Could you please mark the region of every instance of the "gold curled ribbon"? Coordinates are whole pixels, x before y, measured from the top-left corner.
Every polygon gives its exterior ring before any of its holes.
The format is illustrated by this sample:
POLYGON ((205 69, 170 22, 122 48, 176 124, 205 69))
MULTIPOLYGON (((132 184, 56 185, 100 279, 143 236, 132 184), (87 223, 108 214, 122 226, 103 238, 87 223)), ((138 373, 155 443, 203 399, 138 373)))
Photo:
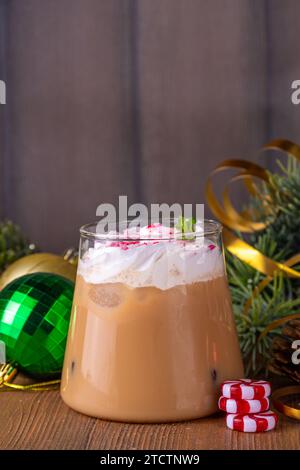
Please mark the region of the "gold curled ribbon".
MULTIPOLYGON (((255 184, 254 179, 262 181, 272 189, 269 173, 262 166, 243 160, 226 160, 217 166, 208 179, 205 191, 207 201, 211 210, 224 226, 223 235, 224 244, 228 251, 266 276, 254 289, 244 308, 244 313, 247 313, 254 299, 272 280, 276 274, 280 272, 289 277, 300 279, 300 272, 292 268, 300 262, 300 252, 284 262, 278 262, 266 256, 248 243, 236 236, 232 231, 239 231, 243 233, 251 233, 262 230, 267 226, 266 220, 258 222, 252 219, 249 211, 238 212, 234 207, 230 199, 228 185, 236 181, 242 180, 250 195, 259 197, 263 203, 266 202, 255 184), (239 170, 238 174, 231 178, 223 191, 223 205, 220 204, 213 191, 212 178, 215 174, 228 169, 234 169, 239 170)), ((300 410, 282 402, 281 398, 290 395, 300 394, 300 386, 281 388, 273 393, 273 403, 276 408, 287 416, 300 420, 300 410)), ((288 140, 276 139, 263 146, 262 151, 276 150, 287 154, 300 163, 300 146, 288 140)), ((268 333, 290 320, 300 317, 300 313, 296 313, 271 322, 260 334, 258 341, 268 333)))
POLYGON ((6 364, 1 364, 0 369, 0 387, 3 386, 4 382, 9 382, 12 380, 13 380, 17 373, 17 369, 15 368, 13 364, 9 363, 4 363, 6 364))
POLYGON ((272 394, 272 401, 275 408, 282 413, 287 416, 295 419, 300 420, 300 386, 290 386, 288 387, 284 387, 277 390, 272 394), (297 408, 293 406, 283 403, 282 398, 289 396, 294 396, 299 395, 299 407, 297 408))
POLYGON ((244 217, 243 215, 235 210, 229 199, 229 194, 226 186, 223 196, 223 207, 219 202, 213 191, 212 178, 216 174, 228 169, 237 169, 242 170, 239 174, 230 180, 235 182, 237 179, 248 180, 255 177, 269 183, 269 176, 266 170, 262 167, 254 163, 249 162, 245 160, 225 160, 216 167, 211 174, 207 182, 205 190, 206 198, 210 208, 215 216, 219 219, 222 224, 230 229, 245 232, 252 232, 257 230, 261 230, 265 227, 265 223, 256 222, 244 217))
MULTIPOLYGON (((264 229, 268 224, 264 221, 257 222, 251 219, 249 212, 238 212, 233 206, 229 197, 228 185, 233 182, 239 180, 243 180, 250 194, 260 195, 259 191, 254 182, 254 178, 270 185, 270 176, 267 170, 258 164, 243 160, 238 159, 236 160, 225 160, 216 167, 211 174, 207 182, 205 190, 206 199, 211 210, 224 226, 223 234, 224 244, 228 251, 261 273, 266 276, 253 291, 252 295, 245 304, 244 313, 248 312, 253 300, 272 280, 277 273, 281 272, 287 276, 300 279, 300 272, 292 268, 295 265, 300 262, 300 253, 281 263, 274 260, 266 256, 248 243, 236 236, 232 231, 239 231, 243 233, 253 233, 264 229), (219 202, 213 191, 212 178, 218 173, 228 169, 234 169, 239 170, 238 174, 230 179, 223 192, 223 205, 219 202)), ((260 151, 275 150, 286 153, 299 162, 300 162, 300 146, 290 141, 281 139, 276 139, 263 146, 260 151)))
POLYGON ((300 313, 297 313, 293 314, 285 316, 282 318, 275 320, 268 325, 261 333, 258 339, 258 341, 259 341, 271 331, 288 322, 289 321, 299 318, 300 318, 300 313))
POLYGON ((3 387, 2 391, 5 391, 9 389, 12 389, 16 391, 48 391, 55 390, 60 382, 60 380, 50 380, 52 381, 47 381, 43 382, 24 385, 19 384, 15 384, 5 381, 0 385, 3 387))
POLYGON ((0 366, 0 392, 7 391, 11 389, 17 390, 38 391, 43 391, 54 390, 59 383, 60 383, 60 379, 28 384, 24 385, 11 383, 14 379, 18 372, 17 368, 11 363, 5 363, 0 366))
POLYGON ((243 261, 263 274, 272 278, 273 278, 276 272, 280 271, 291 277, 300 279, 300 272, 297 271, 290 268, 290 266, 299 262, 300 260, 300 254, 297 255, 283 263, 279 263, 264 255, 255 248, 250 245, 236 236, 230 231, 225 228, 223 234, 224 243, 229 251, 243 261))

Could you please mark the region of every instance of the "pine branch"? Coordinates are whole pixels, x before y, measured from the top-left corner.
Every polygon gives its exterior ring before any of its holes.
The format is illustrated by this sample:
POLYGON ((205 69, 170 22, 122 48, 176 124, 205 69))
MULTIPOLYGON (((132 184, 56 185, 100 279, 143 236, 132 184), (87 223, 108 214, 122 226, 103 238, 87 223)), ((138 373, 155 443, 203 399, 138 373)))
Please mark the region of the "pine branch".
MULTIPOLYGON (((246 374, 257 373, 264 368, 269 355, 270 346, 274 335, 278 333, 278 329, 264 337, 258 342, 259 335, 272 321, 300 311, 300 281, 277 274, 271 282, 253 301, 247 314, 243 313, 245 304, 252 295, 254 289, 260 282, 265 277, 256 270, 232 255, 227 250, 226 257, 228 278, 231 292, 235 317, 242 351, 245 360, 246 374)), ((267 226, 262 232, 251 235, 248 241, 253 246, 267 256, 279 262, 283 262, 300 251, 300 165, 290 158, 285 166, 279 163, 280 174, 270 174, 270 185, 263 184, 260 191, 260 197, 252 198, 247 208, 251 213, 256 214, 257 220, 267 220, 267 226)), ((300 270, 300 266, 293 266, 293 269, 300 270)))
POLYGON ((10 264, 17 259, 28 254, 33 252, 27 240, 22 233, 19 227, 10 221, 5 221, 0 223, 0 273, 10 264))

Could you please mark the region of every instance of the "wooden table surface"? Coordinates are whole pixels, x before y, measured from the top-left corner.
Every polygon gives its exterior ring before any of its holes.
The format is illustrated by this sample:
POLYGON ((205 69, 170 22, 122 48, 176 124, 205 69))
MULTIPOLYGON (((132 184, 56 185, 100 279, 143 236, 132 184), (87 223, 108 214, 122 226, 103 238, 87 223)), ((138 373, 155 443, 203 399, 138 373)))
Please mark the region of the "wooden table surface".
POLYGON ((60 398, 59 390, 43 392, 8 391, 0 394, 1 403, 0 412, 0 449, 102 449, 106 450, 119 449, 255 449, 300 449, 300 422, 281 417, 277 430, 261 434, 249 434, 230 431, 225 425, 223 416, 218 415, 198 420, 180 423, 153 425, 128 424, 105 421, 87 417, 76 412, 67 407, 60 398))

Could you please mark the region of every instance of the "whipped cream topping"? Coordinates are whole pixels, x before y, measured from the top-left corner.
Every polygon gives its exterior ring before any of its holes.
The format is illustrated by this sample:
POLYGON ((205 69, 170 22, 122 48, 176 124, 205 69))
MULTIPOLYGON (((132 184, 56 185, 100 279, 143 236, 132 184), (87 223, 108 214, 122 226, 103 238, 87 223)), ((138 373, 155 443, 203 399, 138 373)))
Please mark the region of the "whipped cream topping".
POLYGON ((123 283, 132 288, 152 286, 164 290, 177 286, 214 279, 224 274, 224 265, 222 255, 218 247, 211 241, 200 235, 203 230, 201 226, 196 227, 196 237, 184 241, 175 229, 157 224, 153 224, 144 227, 127 229, 117 238, 116 233, 109 233, 106 240, 95 242, 95 246, 87 251, 79 262, 78 273, 89 283, 95 284, 102 283, 123 283))

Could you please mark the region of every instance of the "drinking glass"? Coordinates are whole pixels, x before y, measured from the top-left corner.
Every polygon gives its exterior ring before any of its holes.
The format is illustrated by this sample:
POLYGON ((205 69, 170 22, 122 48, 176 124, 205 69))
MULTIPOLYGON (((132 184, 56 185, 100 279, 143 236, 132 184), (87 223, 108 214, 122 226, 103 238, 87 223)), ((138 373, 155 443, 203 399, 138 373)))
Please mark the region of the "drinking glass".
POLYGON ((190 233, 175 233, 176 221, 169 220, 167 226, 155 224, 136 231, 129 229, 129 222, 124 222, 119 232, 101 233, 97 224, 86 225, 80 229, 80 248, 77 278, 62 377, 61 390, 62 398, 70 407, 85 414, 106 419, 134 422, 163 422, 185 420, 209 415, 217 411, 217 403, 221 381, 243 377, 243 368, 225 270, 220 224, 214 221, 197 222, 198 229, 190 233))

